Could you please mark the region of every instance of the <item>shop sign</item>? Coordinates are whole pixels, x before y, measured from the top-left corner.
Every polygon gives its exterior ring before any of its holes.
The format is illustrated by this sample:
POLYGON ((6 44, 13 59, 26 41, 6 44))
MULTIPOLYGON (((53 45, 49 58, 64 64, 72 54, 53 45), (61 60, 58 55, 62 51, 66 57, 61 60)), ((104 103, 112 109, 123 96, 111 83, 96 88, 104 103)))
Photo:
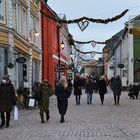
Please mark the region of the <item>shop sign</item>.
POLYGON ((118 68, 124 68, 124 64, 118 64, 118 68))
POLYGON ((26 58, 22 57, 18 57, 16 60, 16 62, 21 63, 25 63, 26 62, 26 58))

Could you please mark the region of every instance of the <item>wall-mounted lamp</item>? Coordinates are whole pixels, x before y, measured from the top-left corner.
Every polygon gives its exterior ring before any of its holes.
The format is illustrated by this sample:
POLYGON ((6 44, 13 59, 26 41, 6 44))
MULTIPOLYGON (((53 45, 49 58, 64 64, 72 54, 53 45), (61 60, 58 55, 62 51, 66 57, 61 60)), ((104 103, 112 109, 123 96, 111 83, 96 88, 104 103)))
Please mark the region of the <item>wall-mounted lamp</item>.
POLYGON ((64 49, 65 45, 62 39, 61 48, 62 49, 64 49))
POLYGON ((72 51, 70 55, 71 60, 74 60, 74 54, 73 56, 72 51))
POLYGON ((37 36, 39 36, 39 32, 37 32, 37 30, 34 28, 29 31, 29 37, 28 37, 28 41, 29 43, 32 43, 32 39, 34 38, 32 37, 32 32, 33 32, 33 34, 37 37, 37 36), (34 31, 34 32, 33 31, 34 31))
POLYGON ((37 36, 39 36, 39 32, 36 32, 38 31, 34 28, 32 29, 31 29, 29 33, 31 37, 32 31, 34 31, 34 35, 37 36))

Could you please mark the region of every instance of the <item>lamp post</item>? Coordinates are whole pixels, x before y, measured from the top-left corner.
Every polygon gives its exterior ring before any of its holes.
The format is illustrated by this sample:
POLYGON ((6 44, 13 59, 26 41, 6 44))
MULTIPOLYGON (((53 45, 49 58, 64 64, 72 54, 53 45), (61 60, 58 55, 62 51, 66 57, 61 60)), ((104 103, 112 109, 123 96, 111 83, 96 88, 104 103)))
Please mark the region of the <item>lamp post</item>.
POLYGON ((63 39, 59 47, 59 44, 58 46, 58 80, 60 80, 61 76, 61 59, 60 61, 61 55, 61 49, 64 49, 65 45, 63 41, 63 39))

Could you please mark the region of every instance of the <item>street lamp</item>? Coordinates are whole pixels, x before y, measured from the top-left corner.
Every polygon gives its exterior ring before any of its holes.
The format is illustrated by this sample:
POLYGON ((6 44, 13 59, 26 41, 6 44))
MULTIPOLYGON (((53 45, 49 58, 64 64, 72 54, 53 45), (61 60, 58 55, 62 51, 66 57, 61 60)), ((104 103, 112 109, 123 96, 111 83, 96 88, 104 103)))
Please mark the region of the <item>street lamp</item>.
POLYGON ((34 34, 36 37, 39 36, 39 32, 36 32, 38 31, 34 28, 29 31, 29 35, 28 42, 31 43, 32 43, 32 40, 34 34), (32 34, 33 34, 33 35, 32 36, 32 34))
POLYGON ((74 60, 74 56, 72 52, 71 51, 70 57, 72 61, 74 60))
POLYGON ((61 48, 62 49, 64 49, 65 45, 62 39, 61 48))
POLYGON ((58 80, 60 80, 61 76, 61 72, 60 74, 61 68, 61 63, 60 59, 61 55, 61 49, 64 49, 65 45, 62 39, 62 43, 61 43, 59 47, 58 45, 58 80))

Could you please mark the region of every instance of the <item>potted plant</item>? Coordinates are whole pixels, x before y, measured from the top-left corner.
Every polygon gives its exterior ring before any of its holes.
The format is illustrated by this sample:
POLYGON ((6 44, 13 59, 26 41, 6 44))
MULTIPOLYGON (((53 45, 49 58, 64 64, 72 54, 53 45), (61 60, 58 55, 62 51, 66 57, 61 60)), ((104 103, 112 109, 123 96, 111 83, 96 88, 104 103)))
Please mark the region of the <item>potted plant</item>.
POLYGON ((15 66, 14 65, 13 63, 9 63, 7 67, 11 69, 15 66))

